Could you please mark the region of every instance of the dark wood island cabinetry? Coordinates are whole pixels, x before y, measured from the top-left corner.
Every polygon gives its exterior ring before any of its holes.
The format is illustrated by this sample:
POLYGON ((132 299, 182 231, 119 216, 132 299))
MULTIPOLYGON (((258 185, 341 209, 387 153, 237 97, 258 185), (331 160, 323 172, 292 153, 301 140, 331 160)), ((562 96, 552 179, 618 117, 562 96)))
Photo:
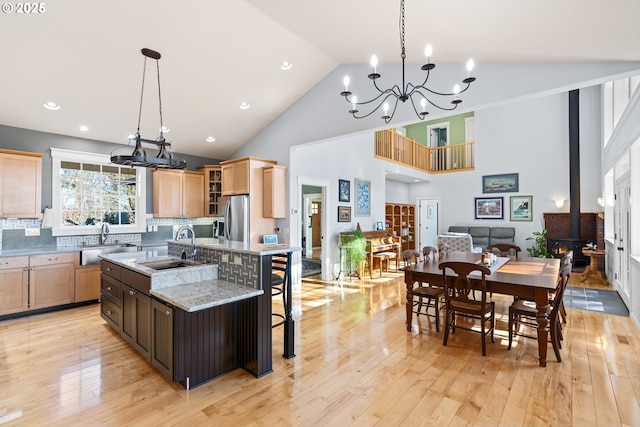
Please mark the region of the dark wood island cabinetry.
MULTIPOLYGON (((272 372, 271 286, 271 253, 264 246, 239 249, 233 245, 205 245, 198 247, 199 264, 179 270, 154 270, 145 266, 161 257, 143 252, 105 255, 101 262, 101 317, 168 379, 180 383, 188 390, 240 367, 258 378, 272 372), (195 271, 210 271, 216 271, 207 280, 191 275, 195 271)), ((293 320, 289 318, 288 327, 290 349, 284 356, 293 358, 293 320)), ((168 259, 173 259, 183 250, 182 243, 173 245, 170 240, 168 259)), ((291 253, 292 249, 277 247, 278 251, 291 253)))

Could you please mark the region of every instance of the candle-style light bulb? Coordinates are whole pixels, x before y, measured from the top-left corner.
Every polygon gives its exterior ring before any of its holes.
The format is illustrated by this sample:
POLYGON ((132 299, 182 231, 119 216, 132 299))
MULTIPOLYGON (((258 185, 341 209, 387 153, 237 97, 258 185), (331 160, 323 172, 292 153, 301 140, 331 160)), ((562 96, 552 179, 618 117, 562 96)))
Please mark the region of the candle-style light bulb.
POLYGON ((422 108, 422 112, 425 112, 426 108, 427 102, 425 98, 423 98, 420 103, 420 104, 422 108))
POLYGON ((430 57, 432 54, 432 46, 429 44, 427 44, 424 51, 427 61, 427 63, 429 63, 430 57))
POLYGON ((376 68, 378 64, 378 59, 376 55, 372 55, 370 62, 370 63, 373 68, 373 72, 376 73, 376 68))
POLYGON ((470 73, 472 71, 475 65, 475 64, 473 59, 469 59, 466 66, 468 73, 468 78, 470 73))
POLYGON ((454 85, 453 92, 455 94, 459 94, 460 90, 460 89, 459 85, 455 84, 457 85, 454 85))
POLYGON ((345 87, 345 91, 348 91, 348 87, 350 83, 350 79, 348 75, 344 77, 343 82, 343 83, 345 87))
POLYGON ((356 110, 357 98, 358 97, 354 95, 352 98, 352 109, 355 110, 356 110))
POLYGON ((387 116, 388 114, 389 105, 386 101, 383 105, 384 115, 387 116))

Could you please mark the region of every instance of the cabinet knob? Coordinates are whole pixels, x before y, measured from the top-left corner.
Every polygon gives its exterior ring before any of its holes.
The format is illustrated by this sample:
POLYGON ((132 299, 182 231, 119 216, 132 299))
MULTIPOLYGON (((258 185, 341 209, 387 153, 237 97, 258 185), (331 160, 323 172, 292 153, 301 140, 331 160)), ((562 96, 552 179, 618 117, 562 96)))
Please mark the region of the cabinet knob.
POLYGON ((132 290, 130 290, 129 292, 130 296, 131 294, 132 296, 136 294, 136 292, 132 290))
POLYGON ((112 289, 112 287, 111 286, 107 286, 106 290, 111 291, 112 289))
POLYGON ((112 271, 113 270, 109 267, 105 267, 107 268, 104 270, 108 271, 112 271))
POLYGON ((171 310, 167 310, 165 314, 168 316, 171 315, 172 311, 171 310))
POLYGON ((106 313, 109 317, 110 316, 112 315, 112 311, 111 310, 107 310, 106 313))

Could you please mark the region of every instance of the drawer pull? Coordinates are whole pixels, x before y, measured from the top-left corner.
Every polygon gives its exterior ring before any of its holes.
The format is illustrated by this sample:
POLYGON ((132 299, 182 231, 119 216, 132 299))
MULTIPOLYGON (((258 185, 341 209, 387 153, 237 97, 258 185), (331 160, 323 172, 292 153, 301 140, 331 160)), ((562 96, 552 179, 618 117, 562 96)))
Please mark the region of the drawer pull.
POLYGON ((48 261, 57 261, 58 260, 57 256, 56 258, 49 258, 48 261))
POLYGON ((106 290, 108 291, 112 291, 112 287, 111 286, 107 286, 106 290))
POLYGON ((172 311, 171 310, 167 310, 165 314, 168 316, 171 315, 172 311))
POLYGON ((107 268, 105 270, 109 272, 113 270, 109 267, 105 267, 107 268))
POLYGON ((106 313, 109 317, 110 316, 112 315, 112 311, 111 310, 107 310, 106 313))
POLYGON ((136 292, 132 290, 130 290, 129 292, 130 296, 131 294, 132 296, 136 294, 136 292))

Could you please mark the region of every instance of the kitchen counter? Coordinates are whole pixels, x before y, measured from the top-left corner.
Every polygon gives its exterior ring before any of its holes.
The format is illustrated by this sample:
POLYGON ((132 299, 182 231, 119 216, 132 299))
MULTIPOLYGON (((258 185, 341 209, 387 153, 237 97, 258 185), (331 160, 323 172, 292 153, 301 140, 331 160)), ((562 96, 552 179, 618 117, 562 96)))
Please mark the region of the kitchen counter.
MULTIPOLYGON (((285 243, 279 244, 266 244, 254 243, 246 244, 242 242, 213 238, 196 238, 195 241, 197 247, 212 249, 223 250, 234 252, 263 256, 264 255, 271 255, 283 253, 301 251, 301 247, 292 247, 285 243)), ((181 239, 179 240, 169 240, 168 243, 187 245, 191 246, 191 241, 188 239, 181 239)))
POLYGON ((187 312, 192 312, 234 302, 264 294, 264 290, 259 290, 217 279, 211 281, 203 282, 199 282, 183 285, 173 286, 150 290, 151 295, 155 296, 187 312))
POLYGON ((0 257, 24 256, 37 255, 43 255, 57 253, 79 252, 82 248, 75 246, 50 246, 52 247, 29 248, 10 249, 0 250, 0 257))
POLYGON ((256 289, 226 281, 218 279, 218 266, 213 264, 200 264, 164 270, 157 270, 144 265, 151 262, 176 259, 176 256, 164 255, 163 251, 145 250, 146 251, 106 254, 99 257, 103 259, 151 278, 151 285, 150 294, 159 298, 187 312, 192 312, 265 294, 262 289, 256 289))

